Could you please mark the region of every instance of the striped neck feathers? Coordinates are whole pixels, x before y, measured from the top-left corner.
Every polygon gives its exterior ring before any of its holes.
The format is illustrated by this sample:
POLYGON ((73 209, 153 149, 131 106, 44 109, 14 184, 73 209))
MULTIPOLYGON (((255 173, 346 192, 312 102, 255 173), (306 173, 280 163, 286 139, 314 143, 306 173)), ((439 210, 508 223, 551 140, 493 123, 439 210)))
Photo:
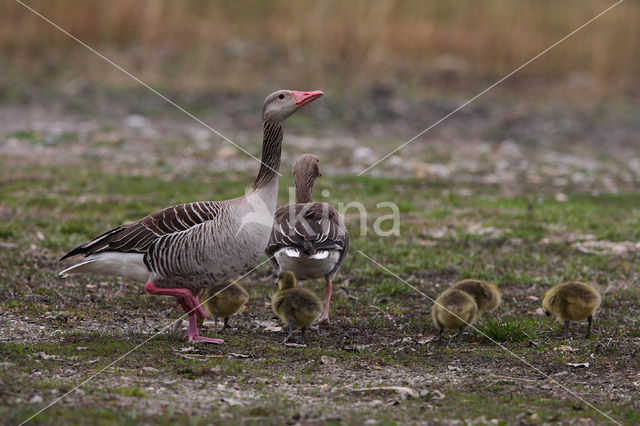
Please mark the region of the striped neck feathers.
POLYGON ((313 201, 312 196, 313 188, 315 180, 318 176, 318 169, 315 159, 312 164, 310 161, 300 165, 297 162, 294 166, 293 175, 295 190, 295 197, 296 203, 309 203, 313 201))
POLYGON ((281 159, 281 151, 284 127, 284 122, 276 122, 268 120, 264 120, 263 127, 263 140, 261 164, 257 177, 253 185, 253 189, 258 189, 266 186, 275 178, 277 178, 281 159))

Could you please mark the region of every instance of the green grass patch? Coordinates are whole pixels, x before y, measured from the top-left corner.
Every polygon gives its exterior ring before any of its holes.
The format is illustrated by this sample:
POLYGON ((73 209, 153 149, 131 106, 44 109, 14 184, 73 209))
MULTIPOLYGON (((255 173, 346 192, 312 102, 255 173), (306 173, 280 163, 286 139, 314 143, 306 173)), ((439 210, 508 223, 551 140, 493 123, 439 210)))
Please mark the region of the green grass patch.
POLYGON ((487 341, 507 342, 518 343, 539 339, 543 334, 541 330, 541 326, 537 321, 527 318, 511 318, 507 317, 496 319, 492 318, 482 322, 477 328, 481 338, 487 341))

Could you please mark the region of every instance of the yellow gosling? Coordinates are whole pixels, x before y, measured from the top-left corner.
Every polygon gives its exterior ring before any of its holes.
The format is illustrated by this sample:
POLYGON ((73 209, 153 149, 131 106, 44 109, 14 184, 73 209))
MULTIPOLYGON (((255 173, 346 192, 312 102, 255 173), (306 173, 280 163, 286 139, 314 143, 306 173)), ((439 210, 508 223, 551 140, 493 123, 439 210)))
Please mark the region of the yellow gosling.
POLYGON ((590 336, 594 311, 600 306, 601 301, 601 297, 598 291, 590 285, 583 282, 574 281, 560 284, 552 288, 545 292, 542 303, 544 311, 547 315, 554 314, 557 318, 565 323, 565 332, 564 337, 567 338, 569 334, 569 325, 570 321, 581 321, 586 319, 588 322, 588 327, 584 337, 586 338, 590 336))
MULTIPOLYGON (((235 283, 230 285, 231 284, 221 284, 212 288, 204 288, 197 294, 197 299, 204 309, 206 313, 213 317, 215 322, 215 329, 217 330, 219 318, 222 318, 224 322, 223 330, 230 328, 229 323, 229 318, 240 310, 248 300, 249 296, 246 290, 241 286, 235 283)), ((203 318, 198 318, 199 326, 202 326, 203 318)))
POLYGON ((476 320, 478 313, 477 305, 472 296, 465 292, 451 288, 442 293, 436 300, 432 309, 432 316, 434 323, 439 330, 438 340, 442 339, 444 329, 457 329, 458 333, 455 337, 460 336, 464 328, 472 323, 476 320))
MULTIPOLYGON (((294 327, 301 327, 302 339, 304 339, 304 331, 323 313, 323 305, 320 299, 313 293, 306 289, 296 288, 296 278, 294 273, 290 271, 282 271, 279 276, 278 283, 279 289, 272 298, 272 307, 273 311, 289 328, 289 334, 283 343, 296 342, 293 336, 294 327)), ((302 340, 296 343, 304 344, 304 340, 302 340)))
POLYGON ((501 302, 501 295, 497 286, 493 283, 489 283, 481 280, 471 279, 465 279, 453 285, 452 288, 466 292, 474 298, 478 309, 478 316, 485 312, 493 310, 499 306, 501 302))

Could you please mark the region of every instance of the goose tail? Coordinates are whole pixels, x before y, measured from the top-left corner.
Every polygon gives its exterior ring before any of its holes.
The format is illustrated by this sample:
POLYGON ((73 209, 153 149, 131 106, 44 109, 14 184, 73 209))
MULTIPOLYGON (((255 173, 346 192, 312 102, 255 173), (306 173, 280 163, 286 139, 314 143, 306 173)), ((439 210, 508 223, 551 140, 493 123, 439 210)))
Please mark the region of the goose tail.
POLYGON ((92 272, 92 268, 91 267, 93 263, 97 261, 97 259, 91 259, 79 263, 69 267, 58 273, 58 277, 62 278, 66 278, 67 276, 79 273, 92 272))

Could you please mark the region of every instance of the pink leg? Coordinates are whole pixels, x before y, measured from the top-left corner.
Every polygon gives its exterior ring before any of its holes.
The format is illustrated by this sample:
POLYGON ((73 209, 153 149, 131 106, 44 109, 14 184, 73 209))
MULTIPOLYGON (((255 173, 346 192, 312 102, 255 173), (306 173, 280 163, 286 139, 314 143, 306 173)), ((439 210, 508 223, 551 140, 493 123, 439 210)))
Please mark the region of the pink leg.
POLYGON ((145 285, 145 291, 150 294, 159 295, 163 295, 175 297, 189 316, 189 325, 187 334, 184 336, 190 341, 195 342, 200 341, 214 343, 224 343, 224 341, 219 339, 213 339, 199 336, 197 326, 197 315, 208 319, 209 315, 204 310, 197 300, 189 290, 180 288, 172 289, 159 288, 152 282, 147 282, 145 285))
POLYGON ((205 337, 199 335, 198 332, 196 314, 189 314, 189 323, 188 330, 184 338, 191 342, 203 342, 219 344, 223 344, 225 340, 205 337))
POLYGON ((327 278, 326 283, 325 292, 326 290, 326 300, 323 314, 322 315, 319 320, 320 324, 327 326, 330 324, 329 317, 329 312, 330 302, 332 291, 332 280, 327 278))
POLYGON ((145 285, 145 291, 149 293, 149 294, 170 296, 176 298, 183 308, 186 313, 194 313, 202 317, 209 318, 209 315, 204 310, 195 297, 189 290, 180 288, 159 288, 152 282, 147 282, 145 285))

